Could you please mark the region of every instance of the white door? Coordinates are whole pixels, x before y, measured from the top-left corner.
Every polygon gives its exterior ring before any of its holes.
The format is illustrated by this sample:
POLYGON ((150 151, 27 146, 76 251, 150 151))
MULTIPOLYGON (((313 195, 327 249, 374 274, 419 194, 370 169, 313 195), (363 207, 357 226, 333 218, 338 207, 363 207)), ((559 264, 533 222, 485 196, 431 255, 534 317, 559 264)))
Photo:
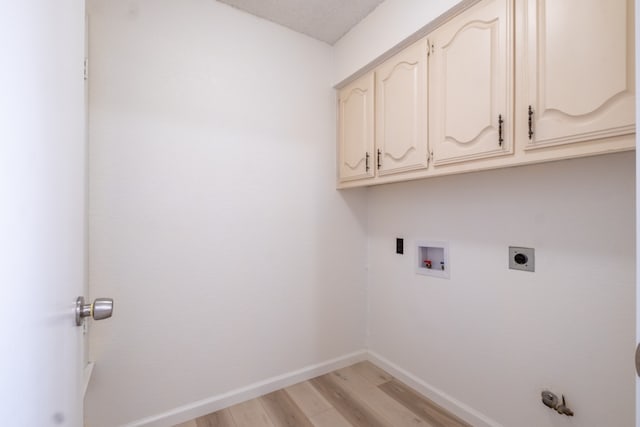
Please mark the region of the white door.
MULTIPOLYGON (((640 240, 638 237, 638 230, 640 230, 640 150, 637 149, 637 141, 640 136, 640 127, 636 127, 636 342, 640 344, 640 240)), ((636 81, 640 81, 640 31, 635 31, 635 73, 636 81)), ((636 374, 636 427, 640 427, 640 377, 636 374)), ((640 124, 640 97, 636 88, 636 109, 635 107, 636 122, 640 124)), ((635 0, 635 22, 640 23, 640 0, 635 0)), ((636 359, 636 365, 639 360, 636 359)), ((640 368, 637 372, 640 373, 640 368)))
POLYGON ((83 71, 84 35, 84 0, 17 0, 0 4, 0 80, 2 89, 0 95, 0 341, 0 424, 8 426, 61 426, 78 427, 82 425, 82 329, 74 324, 74 305, 76 297, 82 293, 85 274, 85 167, 83 71))

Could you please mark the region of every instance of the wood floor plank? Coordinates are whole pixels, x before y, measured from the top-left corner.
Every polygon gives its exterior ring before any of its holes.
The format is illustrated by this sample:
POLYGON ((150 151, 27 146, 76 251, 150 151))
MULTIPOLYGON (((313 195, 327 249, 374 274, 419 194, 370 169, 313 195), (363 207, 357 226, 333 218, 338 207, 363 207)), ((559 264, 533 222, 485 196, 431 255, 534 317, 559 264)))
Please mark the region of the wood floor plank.
POLYGON ((236 427, 275 427, 265 409, 259 399, 254 399, 235 405, 229 408, 229 411, 235 422, 236 427))
POLYGON ((200 417, 195 419, 195 427, 237 427, 228 409, 224 409, 202 417, 200 417))
POLYGON ((372 389, 376 389, 376 385, 368 380, 357 372, 353 366, 349 366, 332 372, 329 375, 351 389, 355 393, 360 393, 360 392, 372 389))
POLYGON ((373 384, 377 386, 387 382, 393 379, 393 377, 385 371, 368 361, 363 361, 352 365, 352 368, 359 374, 365 378, 373 384))
POLYGON ((424 397, 409 387, 395 379, 379 386, 381 390, 405 406, 424 420, 436 427, 471 427, 470 425, 424 397))
POLYGON ((356 397, 337 380, 330 373, 310 380, 310 382, 332 405, 345 419, 355 427, 393 427, 385 421, 380 419, 378 415, 368 406, 356 397))
POLYGON ((219 411, 173 427, 471 427, 471 426, 369 362, 362 362, 313 379, 219 411))
POLYGON ((328 409, 332 408, 330 404, 309 382, 305 381, 286 388, 285 390, 293 400, 307 416, 310 418, 327 410, 328 409))
POLYGON ((334 379, 340 382, 355 395, 370 407, 381 417, 395 427, 429 427, 432 425, 421 418, 405 406, 384 392, 358 373, 355 367, 351 366, 333 372, 334 379))
POLYGON ((332 407, 310 418, 312 423, 316 427, 353 427, 353 425, 346 420, 335 408, 332 407))
POLYGON ((297 405, 285 390, 279 390, 261 397, 260 399, 267 413, 276 427, 314 427, 309 419, 297 405))

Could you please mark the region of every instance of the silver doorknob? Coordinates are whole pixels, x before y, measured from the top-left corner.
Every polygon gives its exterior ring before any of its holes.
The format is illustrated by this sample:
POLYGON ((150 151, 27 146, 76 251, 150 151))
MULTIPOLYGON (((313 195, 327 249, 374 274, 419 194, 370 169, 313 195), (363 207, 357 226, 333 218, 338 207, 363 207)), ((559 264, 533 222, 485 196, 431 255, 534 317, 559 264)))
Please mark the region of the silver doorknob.
POLYGON ((93 304, 85 304, 85 297, 79 296, 76 301, 75 317, 77 326, 81 326, 84 322, 84 318, 92 316, 94 320, 102 320, 111 317, 113 312, 113 299, 109 298, 97 298, 93 304))

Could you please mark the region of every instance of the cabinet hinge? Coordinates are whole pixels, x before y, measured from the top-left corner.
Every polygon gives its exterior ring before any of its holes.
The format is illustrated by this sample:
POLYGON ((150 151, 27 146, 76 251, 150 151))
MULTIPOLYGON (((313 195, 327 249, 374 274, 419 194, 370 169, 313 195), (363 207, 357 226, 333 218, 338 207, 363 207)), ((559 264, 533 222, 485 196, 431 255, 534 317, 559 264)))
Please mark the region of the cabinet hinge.
POLYGON ((88 58, 84 58, 83 65, 83 76, 84 80, 88 80, 88 58))

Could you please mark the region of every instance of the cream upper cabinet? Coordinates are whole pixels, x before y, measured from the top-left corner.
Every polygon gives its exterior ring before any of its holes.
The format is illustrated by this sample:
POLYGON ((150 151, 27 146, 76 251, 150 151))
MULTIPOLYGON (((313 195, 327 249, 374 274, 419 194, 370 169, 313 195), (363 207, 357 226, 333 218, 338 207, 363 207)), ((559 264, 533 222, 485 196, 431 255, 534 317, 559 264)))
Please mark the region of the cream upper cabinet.
POLYGON ((426 168, 428 164, 427 121, 427 79, 428 41, 424 39, 405 49, 382 64, 375 70, 376 80, 376 156, 375 160, 378 176, 426 168))
POLYGON ((452 163, 513 153, 513 114, 512 110, 513 96, 513 14, 511 0, 487 0, 480 3, 440 27, 429 36, 432 46, 430 65, 429 138, 435 165, 452 163))
POLYGON ((455 8, 424 31, 423 38, 385 59, 370 72, 340 88, 339 121, 339 188, 346 188, 528 164, 635 149, 635 0, 466 0, 467 7, 455 8))
POLYGON ((339 114, 338 145, 339 181, 346 181, 370 178, 374 176, 374 78, 373 73, 369 73, 343 89, 339 93, 338 108, 339 114))
POLYGON ((522 0, 524 33, 521 45, 521 62, 524 87, 519 91, 520 95, 517 101, 517 114, 523 114, 523 129, 518 129, 518 141, 526 141, 526 150, 634 133, 635 129, 634 34, 634 0, 522 0))

